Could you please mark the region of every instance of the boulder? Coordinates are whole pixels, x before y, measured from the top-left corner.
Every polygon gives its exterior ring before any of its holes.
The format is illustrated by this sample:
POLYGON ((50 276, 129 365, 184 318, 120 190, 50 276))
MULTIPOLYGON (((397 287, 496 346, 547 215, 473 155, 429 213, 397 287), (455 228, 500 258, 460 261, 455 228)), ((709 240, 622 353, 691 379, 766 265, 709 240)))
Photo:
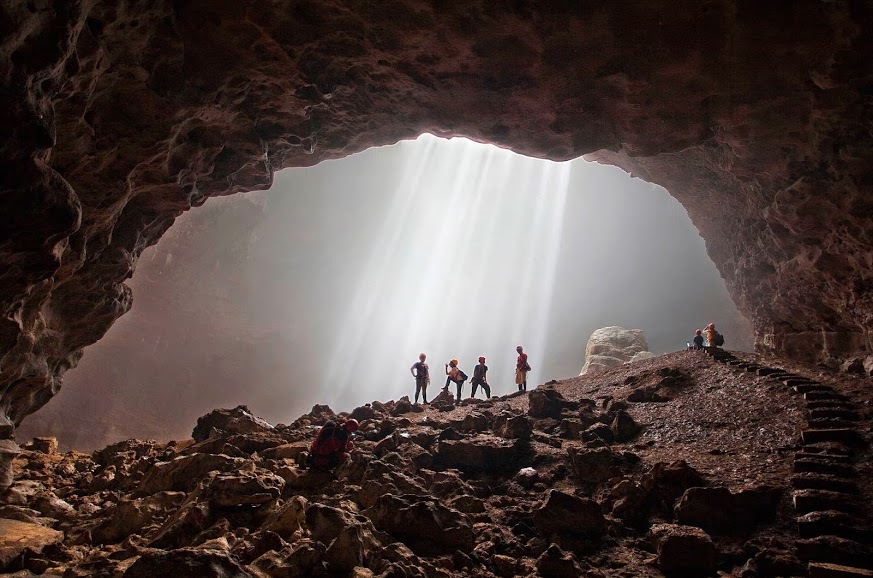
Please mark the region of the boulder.
POLYGON ((63 533, 38 524, 0 518, 0 572, 4 571, 13 561, 17 559, 28 549, 39 553, 44 547, 60 543, 64 537, 63 533))
POLYGON ((276 459, 274 460, 290 459, 297 460, 301 453, 308 451, 310 444, 306 442, 294 442, 272 447, 259 452, 260 457, 267 459, 276 459))
POLYGON ((576 578, 582 574, 572 554, 564 552, 560 547, 555 544, 551 544, 541 556, 537 560, 536 567, 540 575, 544 578, 576 578))
POLYGON ((384 494, 378 500, 375 505, 361 512, 372 521, 376 528, 389 534, 402 542, 418 554, 430 556, 453 553, 457 550, 472 551, 475 540, 472 524, 467 516, 442 504, 438 499, 425 496, 384 494))
POLYGON ((560 418, 562 409, 564 408, 565 402, 563 395, 558 390, 551 386, 545 387, 541 386, 530 392, 528 397, 529 405, 528 413, 531 417, 538 418, 560 418))
POLYGON ((678 460, 668 464, 663 462, 656 463, 643 477, 642 482, 651 494, 652 506, 665 516, 673 514, 675 503, 689 488, 706 486, 706 483, 700 474, 683 460, 678 460))
POLYGON ((40 452, 46 454, 56 454, 58 451, 58 441, 56 437, 34 437, 31 446, 33 451, 40 452))
POLYGON ((0 439, 0 494, 12 485, 13 481, 12 461, 22 452, 13 439, 0 439))
POLYGON ((279 552, 273 551, 266 552, 251 564, 257 570, 272 578, 304 578, 324 576, 322 564, 326 551, 325 545, 317 541, 306 539, 302 539, 279 552))
POLYGON ((406 395, 394 404, 394 408, 390 411, 390 415, 396 417, 409 412, 413 411, 413 406, 411 402, 406 395))
POLYGON ((688 488, 675 508, 676 518, 679 524, 699 527, 711 532, 728 531, 734 523, 733 516, 734 504, 733 495, 728 488, 722 487, 703 488, 699 487, 688 488))
POLYGON ((92 459, 95 463, 102 466, 117 465, 132 460, 138 460, 155 455, 157 451, 157 442, 153 440, 142 440, 128 439, 112 444, 100 450, 93 452, 92 459))
POLYGON ((300 530, 304 527, 306 519, 306 511, 309 505, 307 499, 301 496, 295 496, 286 502, 273 508, 263 524, 264 529, 275 533, 284 538, 288 538, 294 533, 300 530))
POLYGON ((383 415, 375 410, 371 404, 368 403, 357 407, 349 414, 349 418, 358 420, 359 421, 378 419, 383 415))
POLYGON ((652 357, 652 353, 648 351, 648 344, 642 329, 627 329, 617 326, 611 326, 595 330, 590 337, 586 346, 585 357, 585 363, 581 370, 580 375, 599 373, 608 369, 625 363, 629 363, 652 357))
POLYGON ((515 470, 525 458, 529 450, 529 445, 523 440, 509 440, 486 434, 473 437, 455 440, 449 439, 440 440, 438 444, 438 450, 434 457, 435 461, 444 467, 455 468, 466 471, 493 472, 507 472, 515 470))
POLYGON ((94 544, 110 544, 118 542, 131 535, 141 533, 142 529, 157 519, 178 508, 185 498, 185 494, 181 492, 160 492, 143 498, 132 500, 128 499, 120 501, 112 508, 107 511, 108 517, 91 532, 94 544))
POLYGON ((580 439, 586 442, 594 442, 601 441, 605 444, 611 444, 614 440, 614 434, 612 428, 608 425, 601 423, 595 423, 579 434, 580 439))
POLYGON ((328 563, 331 573, 347 575, 356 567, 362 565, 364 560, 364 543, 361 526, 355 525, 344 527, 339 534, 330 544, 323 559, 328 563))
POLYGON ((284 479, 268 471, 261 469, 257 469, 253 471, 240 471, 220 473, 216 475, 209 484, 207 494, 211 504, 217 507, 231 507, 260 505, 276 499, 280 496, 285 484, 284 479))
POLYGON ((616 412, 615 417, 611 425, 611 429, 616 442, 625 442, 629 441, 638 435, 642 428, 636 422, 625 410, 620 410, 616 412))
POLYGON ((604 534, 606 523, 599 504, 591 499, 583 498, 553 489, 549 491, 543 506, 534 511, 533 519, 539 531, 548 536, 560 536, 568 534, 590 538, 599 539, 604 534))
POLYGON ((145 553, 129 567, 124 574, 124 578, 153 578, 159 576, 174 576, 190 578, 226 578, 230 576, 237 578, 253 577, 253 575, 247 571, 231 556, 226 552, 211 549, 181 548, 176 550, 166 551, 151 551, 145 553))
POLYGON ((575 477, 581 482, 591 484, 598 484, 604 482, 629 470, 639 464, 639 457, 629 452, 618 453, 608 448, 583 449, 570 448, 568 452, 575 477))
POLYGON ((458 427, 461 432, 473 433, 481 432, 490 429, 491 423, 491 419, 486 415, 480 412, 472 411, 466 415, 458 427))
POLYGON ((760 486, 733 493, 725 487, 704 488, 700 487, 693 487, 686 490, 675 509, 676 520, 681 524, 700 527, 713 534, 726 533, 749 534, 758 523, 774 517, 782 491, 781 489, 767 486, 760 486))
POLYGON ((310 531, 313 539, 317 540, 323 543, 328 544, 336 538, 341 533, 344 528, 358 523, 353 514, 342 509, 318 503, 313 503, 307 509, 305 514, 306 526, 310 531))
POLYGON ((192 438, 197 442, 201 442, 209 438, 214 432, 237 433, 246 433, 267 432, 272 430, 273 426, 264 420, 253 415, 245 405, 240 405, 232 409, 217 409, 199 418, 192 434, 192 438))
POLYGON ((656 550, 658 565, 661 571, 668 577, 711 576, 715 574, 716 566, 716 549, 710 537, 701 529, 694 527, 670 524, 660 524, 652 526, 649 537, 656 550))
POLYGON ((181 456, 166 462, 159 462, 148 469, 143 479, 138 485, 135 493, 140 496, 148 495, 161 491, 191 491, 211 471, 223 472, 241 469, 244 465, 252 463, 246 459, 229 457, 221 454, 193 454, 186 456, 181 456))

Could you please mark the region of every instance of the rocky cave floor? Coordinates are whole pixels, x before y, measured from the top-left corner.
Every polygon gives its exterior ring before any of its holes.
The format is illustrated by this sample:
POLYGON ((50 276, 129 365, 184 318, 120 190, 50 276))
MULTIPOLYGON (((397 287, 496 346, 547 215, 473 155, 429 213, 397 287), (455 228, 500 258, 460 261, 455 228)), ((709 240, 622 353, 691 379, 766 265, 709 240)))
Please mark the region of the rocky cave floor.
POLYGON ((773 358, 683 351, 489 400, 465 400, 455 408, 443 394, 427 406, 412 406, 407 399, 358 407, 350 414, 362 422, 351 461, 333 472, 300 469, 295 461, 324 421, 337 416, 323 405, 290 424, 270 426, 241 407, 211 412, 199 420, 191 440, 162 443, 134 440, 120 442, 89 455, 80 452, 58 453, 53 438, 36 438, 14 461, 16 481, 0 506, 0 570, 12 575, 157 577, 300 576, 411 577, 472 576, 616 577, 621 576, 846 576, 829 563, 871 568, 873 564, 870 503, 873 493, 870 441, 873 392, 870 379, 773 358))

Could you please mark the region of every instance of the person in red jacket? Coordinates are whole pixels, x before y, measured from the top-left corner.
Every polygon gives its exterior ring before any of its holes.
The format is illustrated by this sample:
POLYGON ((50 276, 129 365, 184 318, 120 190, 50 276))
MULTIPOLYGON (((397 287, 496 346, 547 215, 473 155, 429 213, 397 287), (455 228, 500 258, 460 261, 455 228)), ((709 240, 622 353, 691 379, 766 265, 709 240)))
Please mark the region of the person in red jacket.
POLYGON ((350 457, 349 453, 354 447, 351 439, 352 435, 359 427, 359 422, 354 419, 350 419, 341 424, 329 421, 323 425, 317 436, 311 445, 309 453, 305 460, 306 465, 311 467, 331 469, 347 461, 350 457))
POLYGON ((516 349, 518 354, 516 368, 516 382, 519 391, 526 391, 527 374, 531 368, 528 362, 528 355, 523 350, 522 346, 518 345, 516 349))

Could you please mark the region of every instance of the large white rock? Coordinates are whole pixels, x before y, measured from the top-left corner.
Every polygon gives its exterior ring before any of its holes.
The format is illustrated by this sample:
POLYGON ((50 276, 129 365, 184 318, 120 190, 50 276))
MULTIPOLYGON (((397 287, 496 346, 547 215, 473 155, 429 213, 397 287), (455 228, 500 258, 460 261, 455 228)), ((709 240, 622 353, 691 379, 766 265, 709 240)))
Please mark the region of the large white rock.
POLYGON ((598 329, 593 332, 586 346, 585 363, 579 375, 598 373, 612 367, 649 358, 654 356, 649 350, 643 329, 627 329, 617 326, 611 326, 598 329))

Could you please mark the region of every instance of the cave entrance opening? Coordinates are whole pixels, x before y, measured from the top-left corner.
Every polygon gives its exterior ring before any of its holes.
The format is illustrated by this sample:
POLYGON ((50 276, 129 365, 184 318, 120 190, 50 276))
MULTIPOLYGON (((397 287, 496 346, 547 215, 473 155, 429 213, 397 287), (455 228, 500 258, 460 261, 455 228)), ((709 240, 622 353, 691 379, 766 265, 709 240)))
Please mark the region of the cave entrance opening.
POLYGON ((390 399, 413 394, 408 369, 421 351, 428 353, 433 377, 431 397, 444 382, 443 363, 456 357, 469 375, 478 356, 485 354, 496 395, 512 391, 516 344, 525 344, 534 368, 531 385, 578 374, 589 334, 599 327, 614 325, 645 329, 651 352, 660 353, 681 348, 697 326, 717 320, 733 348, 752 349, 751 325, 739 314, 686 211, 664 190, 614 167, 577 160, 560 163, 532 158, 462 138, 448 140, 428 135, 306 168, 281 170, 270 190, 214 199, 183 215, 156 245, 145 252, 131 281, 135 306, 96 344, 88 348, 78 368, 68 372, 61 394, 19 428, 20 439, 52 431, 68 446, 89 450, 126 437, 187 437, 196 417, 214 408, 242 404, 272 422, 289 422, 318 402, 344 410, 375 399, 390 399), (97 415, 89 429, 65 422, 64 416, 97 415))

